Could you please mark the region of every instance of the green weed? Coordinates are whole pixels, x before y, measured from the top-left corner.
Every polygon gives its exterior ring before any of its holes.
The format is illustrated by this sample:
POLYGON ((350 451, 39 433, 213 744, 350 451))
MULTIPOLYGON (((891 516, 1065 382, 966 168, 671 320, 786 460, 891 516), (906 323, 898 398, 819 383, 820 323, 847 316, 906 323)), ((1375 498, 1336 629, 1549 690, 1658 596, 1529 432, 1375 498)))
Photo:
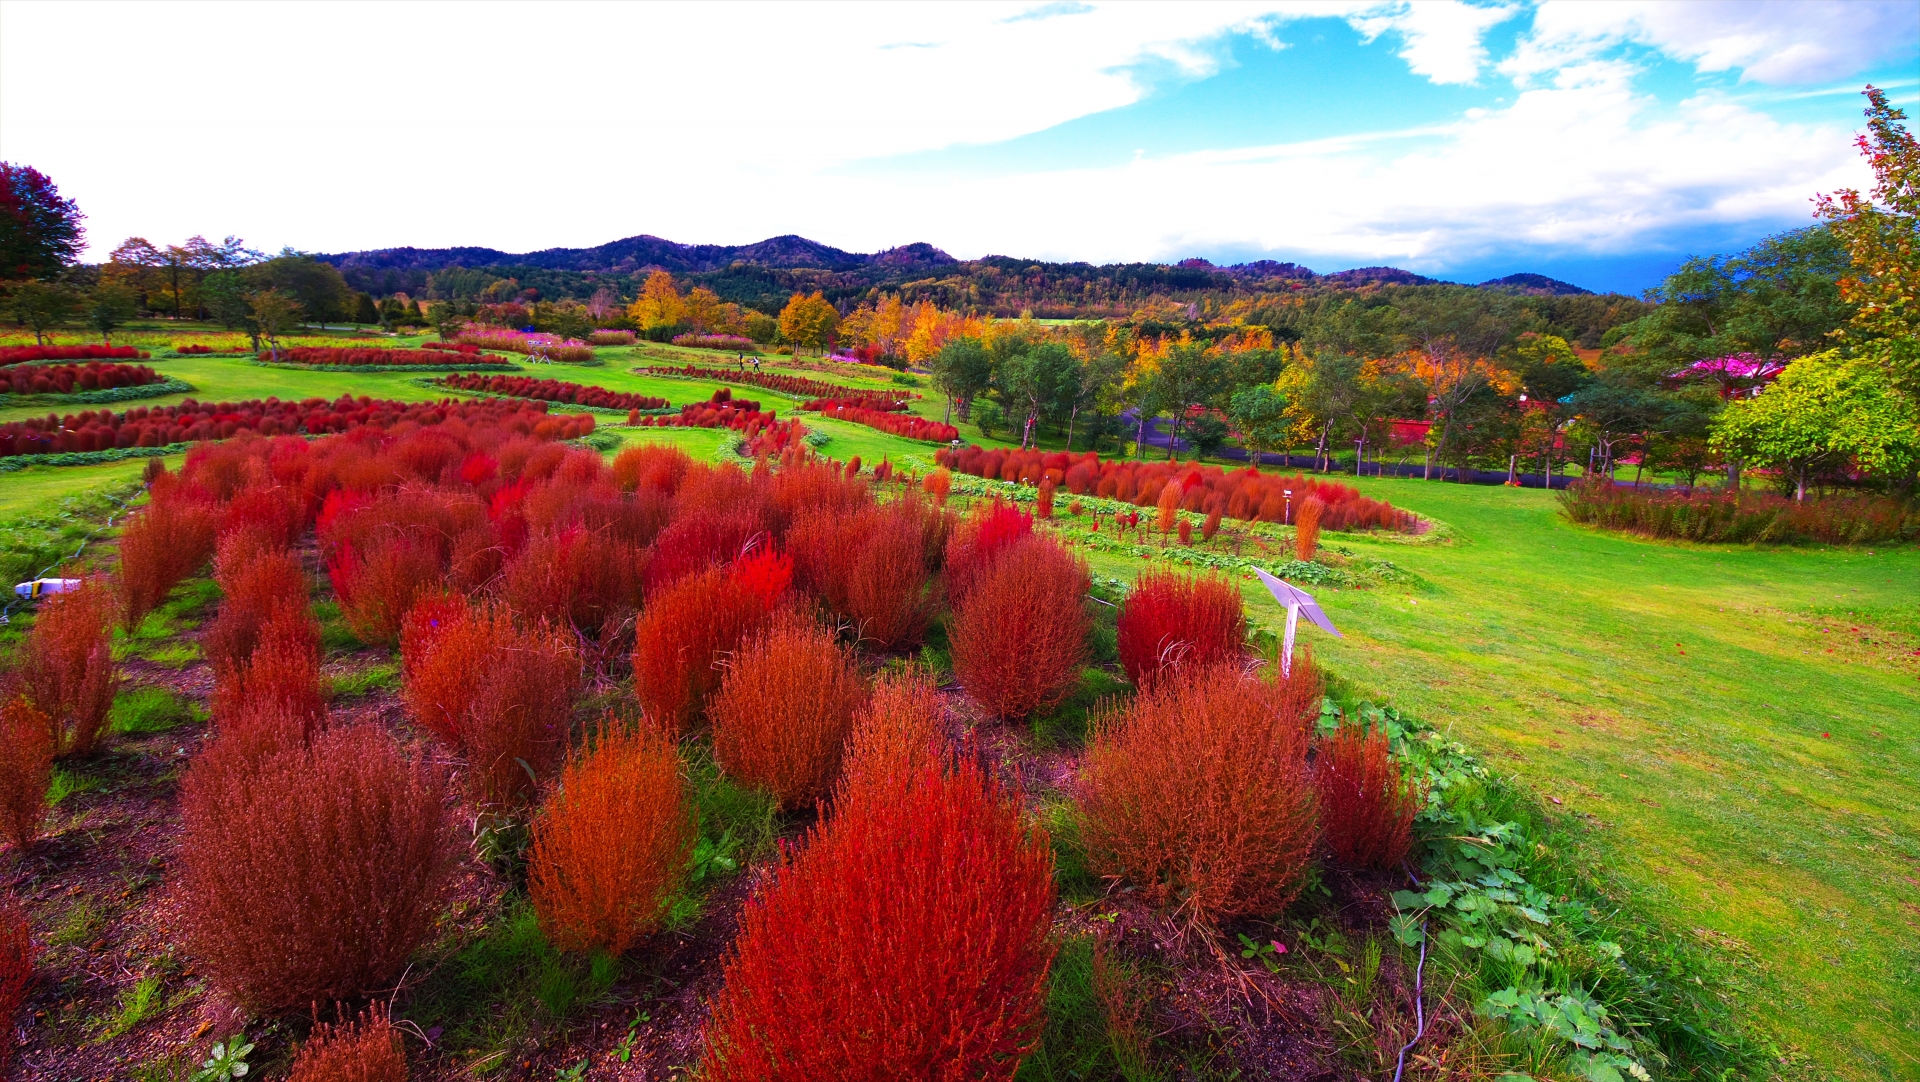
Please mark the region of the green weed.
POLYGON ((151 686, 130 688, 116 696, 110 715, 111 731, 124 735, 163 733, 190 722, 205 721, 203 713, 195 706, 169 689, 151 686))
POLYGON ((55 765, 51 775, 47 797, 49 807, 57 806, 72 795, 103 789, 106 782, 100 777, 90 773, 81 773, 65 765, 55 765))
POLYGON ((68 907, 57 926, 47 934, 47 943, 56 946, 79 946, 92 942, 105 924, 105 917, 91 898, 83 897, 68 907))
POLYGON ((331 698, 350 698, 365 695, 377 690, 397 688, 400 680, 400 669, 398 664, 389 663, 375 665, 330 679, 331 698))
POLYGON ((130 1032, 162 1010, 163 1002, 159 995, 163 978, 155 974, 139 978, 134 984, 123 990, 119 998, 119 1011, 105 1023, 101 1035, 101 1040, 109 1040, 130 1032))

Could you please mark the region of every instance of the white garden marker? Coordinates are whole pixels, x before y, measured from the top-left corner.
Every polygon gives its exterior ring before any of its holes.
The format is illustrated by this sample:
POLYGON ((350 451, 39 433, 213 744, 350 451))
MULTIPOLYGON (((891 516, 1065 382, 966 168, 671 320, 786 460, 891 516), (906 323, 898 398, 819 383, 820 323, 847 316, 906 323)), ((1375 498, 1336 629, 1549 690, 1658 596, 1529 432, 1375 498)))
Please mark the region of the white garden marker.
POLYGON ((1299 616, 1304 613, 1311 622, 1337 637, 1343 637, 1310 594, 1281 580, 1262 569, 1254 568, 1255 572, 1278 602, 1288 610, 1281 661, 1283 678, 1290 678, 1291 658, 1299 616))

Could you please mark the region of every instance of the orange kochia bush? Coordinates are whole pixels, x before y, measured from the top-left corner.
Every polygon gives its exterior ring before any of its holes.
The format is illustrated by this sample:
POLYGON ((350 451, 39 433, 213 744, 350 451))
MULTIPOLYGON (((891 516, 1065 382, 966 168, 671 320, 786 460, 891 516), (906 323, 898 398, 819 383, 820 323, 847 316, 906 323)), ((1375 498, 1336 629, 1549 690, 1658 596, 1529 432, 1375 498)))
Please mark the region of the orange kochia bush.
POLYGON ((746 785, 769 790, 783 808, 803 807, 826 796, 838 775, 844 745, 856 711, 865 703, 866 691, 852 656, 826 631, 794 614, 784 614, 745 642, 729 668, 711 705, 714 753, 724 771, 746 785))
POLYGON ((1306 770, 1310 727, 1320 708, 1320 686, 1309 665, 1301 664, 1291 679, 1276 682, 1252 676, 1233 666, 1180 670, 1163 676, 1125 705, 1112 707, 1096 720, 1081 777, 1083 832, 1091 864, 1102 874, 1128 879, 1154 902, 1174 906, 1190 919, 1206 922, 1242 915, 1277 913, 1294 897, 1313 852, 1318 831, 1312 782, 1306 770))
POLYGON ((1024 824, 1018 801, 986 778, 970 758, 948 767, 930 764, 916 773, 866 771, 873 785, 856 787, 785 859, 746 907, 707 1030, 704 1076, 714 1082, 815 1082, 822 1079, 1010 1080, 1041 1034, 1047 973, 1055 950, 1050 932, 1054 894, 1051 850, 1045 834, 1024 824))
POLYGON ((624 730, 608 725, 589 750, 574 757, 562 771, 559 789, 547 800, 534 824, 528 890, 542 927, 550 941, 563 950, 602 949, 617 956, 637 938, 658 930, 673 894, 685 878, 698 828, 674 743, 652 729, 624 730))
POLYGON ((709 698, 722 682, 722 662, 734 655, 744 638, 763 627, 786 598, 793 567, 791 560, 765 547, 725 568, 713 567, 676 581, 647 605, 636 622, 633 661, 636 696, 650 721, 676 736, 685 732, 705 712, 709 698))
POLYGON ((55 758, 91 755, 105 729, 117 682, 110 637, 115 620, 115 601, 106 582, 92 578, 81 585, 41 601, 33 626, 16 654, 17 687, 46 719, 55 758))

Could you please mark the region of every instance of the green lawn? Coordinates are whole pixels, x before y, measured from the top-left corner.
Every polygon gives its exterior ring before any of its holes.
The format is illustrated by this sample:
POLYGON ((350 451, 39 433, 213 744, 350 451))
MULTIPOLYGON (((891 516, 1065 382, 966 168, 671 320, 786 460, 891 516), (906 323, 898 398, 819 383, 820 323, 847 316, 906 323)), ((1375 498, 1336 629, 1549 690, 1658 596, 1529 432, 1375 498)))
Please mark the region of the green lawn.
MULTIPOLYGON (((1452 542, 1417 546, 1327 535, 1327 544, 1389 559, 1424 578, 1426 587, 1324 592, 1320 599, 1347 637, 1302 632, 1323 662, 1372 693, 1448 727, 1540 793, 1557 811, 1586 818, 1602 858, 1634 889, 1649 912, 1726 959, 1741 999, 1763 1028, 1844 1078, 1920 1077, 1920 799, 1920 550, 1775 550, 1671 545, 1594 532, 1564 523, 1543 491, 1366 478, 1363 490, 1451 525, 1452 542)), ((306 373, 195 358, 154 364, 197 385, 200 399, 352 393, 409 399, 438 397, 400 373, 306 373)), ((707 398, 717 384, 631 375, 626 369, 661 356, 658 346, 604 351, 605 367, 529 366, 529 373, 666 397, 676 405, 707 398)), ((139 472, 138 462, 0 474, 0 514, 139 472)), ((927 467, 934 446, 808 415, 807 424, 831 436, 822 453, 927 467)), ((627 441, 666 441, 711 458, 729 436, 713 430, 615 429, 627 441)), ((1097 553, 1096 572, 1130 578, 1143 563, 1097 553)), ((1278 628, 1282 614, 1250 584, 1254 620, 1278 628)), ((944 402, 925 387, 915 412, 938 417, 944 402)), ((763 401, 786 416, 792 403, 769 395, 763 401)))
MULTIPOLYGON (((1596 532, 1561 521, 1546 492, 1405 480, 1365 480, 1367 493, 1450 523, 1456 540, 1436 546, 1385 545, 1327 535, 1332 544, 1383 556, 1425 578, 1432 589, 1326 592, 1320 599, 1346 638, 1303 632, 1323 663, 1403 707, 1452 729, 1567 813, 1591 817, 1602 854, 1669 928, 1693 932, 1741 974, 1745 1003, 1764 1027, 1841 1078, 1920 1077, 1920 673, 1920 548, 1862 551, 1679 546, 1596 532)), ((1284 617, 1265 599, 1253 616, 1277 628, 1284 617)))

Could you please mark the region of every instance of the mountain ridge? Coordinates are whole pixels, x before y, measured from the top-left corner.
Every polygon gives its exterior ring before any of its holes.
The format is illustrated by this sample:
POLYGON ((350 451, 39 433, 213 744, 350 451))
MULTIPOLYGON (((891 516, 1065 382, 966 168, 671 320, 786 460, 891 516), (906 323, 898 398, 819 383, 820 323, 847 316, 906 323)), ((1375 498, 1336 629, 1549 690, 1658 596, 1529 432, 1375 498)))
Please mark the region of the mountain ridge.
MULTIPOLYGON (((1023 264, 1052 268, 1083 268, 1092 272, 1147 268, 1217 274, 1244 281, 1295 281, 1340 286, 1457 284, 1393 267, 1376 266, 1321 273, 1296 263, 1265 260, 1221 266, 1197 257, 1170 263, 1063 263, 996 255, 963 261, 928 243, 916 242, 871 253, 853 253, 791 233, 743 245, 686 244, 643 233, 589 248, 552 248, 519 254, 477 246, 426 249, 409 246, 317 255, 320 259, 348 271, 430 273, 456 266, 472 269, 528 267, 551 271, 606 274, 634 273, 659 269, 678 274, 713 274, 744 265, 771 269, 852 272, 873 268, 889 274, 933 273, 970 264, 994 265, 1009 270, 1023 264)), ((1515 292, 1573 295, 1591 294, 1591 290, 1535 273, 1517 273, 1479 283, 1478 287, 1515 292)))

